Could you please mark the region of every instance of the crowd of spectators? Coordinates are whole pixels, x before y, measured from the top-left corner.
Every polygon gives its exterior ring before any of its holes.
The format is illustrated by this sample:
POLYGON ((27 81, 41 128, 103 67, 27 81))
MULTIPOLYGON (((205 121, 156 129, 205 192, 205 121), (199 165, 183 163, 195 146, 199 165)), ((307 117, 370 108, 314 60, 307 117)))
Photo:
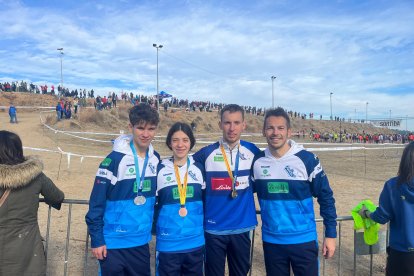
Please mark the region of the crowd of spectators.
POLYGON ((111 91, 108 95, 108 97, 104 96, 105 97, 98 96, 95 98, 94 105, 95 109, 99 110, 115 108, 117 107, 118 97, 118 95, 113 92, 111 94, 111 91))
MULTIPOLYGON (((17 81, 0 83, 0 92, 20 92, 40 94, 47 94, 56 95, 55 85, 54 87, 53 83, 49 88, 47 84, 41 85, 36 85, 32 83, 29 84, 23 80, 19 82, 17 81)), ((83 89, 75 89, 69 90, 69 88, 65 88, 58 85, 57 90, 57 94, 58 96, 78 98, 94 98, 95 93, 93 89, 89 90, 83 89)))
MULTIPOLYGON (((156 95, 149 96, 131 92, 121 92, 121 100, 125 103, 131 103, 133 106, 141 102, 150 104, 154 109, 161 105, 165 113, 171 108, 183 110, 190 112, 219 112, 226 103, 216 103, 209 101, 191 101, 187 99, 180 99, 176 97, 160 98, 158 103, 156 95)), ((372 143, 380 144, 385 142, 396 143, 404 143, 408 141, 414 141, 414 134, 386 134, 376 133, 372 134, 366 133, 347 133, 346 130, 339 132, 319 132, 312 129, 308 134, 303 130, 298 132, 295 135, 304 139, 307 135, 313 141, 329 142, 372 143)), ((107 96, 95 96, 94 90, 78 89, 70 90, 59 85, 57 89, 57 95, 60 97, 73 97, 73 104, 69 101, 60 100, 55 110, 59 111, 58 120, 63 118, 70 119, 72 116, 72 106, 74 109, 76 115, 79 106, 86 106, 86 98, 94 98, 94 107, 98 110, 103 110, 116 108, 119 100, 118 95, 114 92, 109 92, 107 96)), ((40 85, 28 84, 23 80, 20 82, 17 81, 0 83, 0 91, 7 92, 26 92, 40 94, 50 94, 55 95, 55 89, 54 85, 50 85, 50 91, 47 85, 40 85)), ((290 110, 288 113, 292 118, 298 118, 303 120, 310 119, 315 119, 315 114, 312 112, 308 114, 290 110)), ((243 106, 246 113, 260 116, 264 116, 266 109, 253 106, 243 106)), ((340 122, 345 122, 345 119, 336 116, 331 119, 340 122)), ((364 123, 364 120, 354 120, 354 123, 364 123)), ((320 115, 318 120, 322 120, 322 115, 320 115)), ((348 118, 348 122, 353 121, 348 118)))
POLYGON ((61 98, 57 103, 56 107, 55 108, 57 116, 57 120, 59 121, 62 119, 71 119, 72 117, 72 105, 74 108, 74 113, 77 114, 78 110, 79 100, 80 99, 76 98, 73 100, 73 104, 71 101, 61 98))
POLYGON ((361 133, 347 133, 345 129, 344 132, 325 132, 321 133, 312 129, 309 136, 311 140, 319 142, 323 142, 338 143, 342 142, 353 143, 366 143, 375 144, 392 143, 396 143, 405 144, 403 143, 414 141, 414 134, 412 133, 403 134, 397 133, 389 134, 377 133, 371 134, 364 131, 361 133))
MULTIPOLYGON (((166 111, 171 107, 189 112, 193 112, 197 111, 202 112, 207 112, 220 111, 226 103, 216 103, 209 101, 191 101, 187 99, 181 99, 174 97, 168 98, 159 98, 159 105, 162 106, 164 111, 166 111)), ((137 94, 124 92, 121 94, 121 98, 125 103, 129 102, 134 105, 142 102, 150 105, 155 108, 157 107, 157 95, 149 96, 137 94)), ((264 116, 265 109, 251 106, 244 106, 246 113, 256 115, 264 116)))

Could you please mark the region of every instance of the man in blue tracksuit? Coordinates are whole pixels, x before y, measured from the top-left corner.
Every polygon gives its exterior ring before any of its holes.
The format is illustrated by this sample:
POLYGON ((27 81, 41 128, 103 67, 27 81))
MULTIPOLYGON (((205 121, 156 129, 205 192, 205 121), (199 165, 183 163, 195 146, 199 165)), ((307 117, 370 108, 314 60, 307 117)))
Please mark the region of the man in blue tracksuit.
POLYGON ((115 140, 112 152, 103 160, 98 169, 90 199, 89 210, 86 216, 86 221, 91 238, 92 254, 99 260, 102 276, 111 275, 150 275, 150 256, 148 243, 151 239, 151 231, 155 201, 157 169, 160 158, 159 154, 152 147, 151 142, 155 135, 159 119, 158 112, 145 103, 132 107, 129 113, 129 128, 132 135, 123 135, 115 140))
POLYGON ((245 127, 244 112, 243 108, 235 104, 231 104, 226 106, 221 110, 219 126, 223 133, 223 138, 219 141, 203 148, 193 155, 194 160, 200 163, 205 167, 206 180, 205 205, 205 215, 204 220, 206 244, 206 275, 213 276, 223 276, 225 272, 225 265, 226 255, 228 261, 229 275, 247 275, 250 267, 250 250, 251 246, 250 231, 256 227, 257 223, 252 187, 249 181, 249 174, 254 155, 261 151, 253 144, 239 139, 245 127))
POLYGON ((15 107, 12 103, 9 108, 10 123, 17 123, 17 112, 15 107))
POLYGON ((329 258, 333 256, 335 249, 336 227, 336 216, 335 201, 327 178, 316 155, 305 150, 293 141, 288 139, 291 133, 290 119, 287 113, 281 108, 266 111, 263 132, 269 146, 262 152, 255 156, 251 173, 261 210, 262 224, 262 236, 266 271, 267 275, 290 275, 290 267, 292 267, 294 275, 318 276, 318 254, 317 235, 313 202, 315 196, 320 206, 320 213, 324 220, 325 234, 322 251, 325 258, 329 258))

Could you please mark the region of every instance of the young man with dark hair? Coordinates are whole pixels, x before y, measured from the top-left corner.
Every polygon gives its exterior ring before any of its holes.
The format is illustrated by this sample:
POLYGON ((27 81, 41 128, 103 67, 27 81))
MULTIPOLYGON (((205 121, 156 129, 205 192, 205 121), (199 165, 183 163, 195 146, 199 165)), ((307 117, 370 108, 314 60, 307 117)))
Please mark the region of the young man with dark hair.
POLYGON ((225 261, 227 256, 229 271, 229 275, 247 275, 250 268, 250 250, 251 246, 250 231, 256 227, 257 223, 252 187, 249 182, 249 174, 254 155, 260 151, 253 143, 240 140, 241 134, 245 127, 244 112, 243 108, 235 104, 225 105, 220 114, 219 126, 223 133, 223 137, 217 142, 203 148, 193 155, 194 159, 205 167, 206 181, 205 204, 204 203, 205 215, 204 219, 206 246, 206 275, 213 276, 221 276, 225 274, 225 261))
POLYGON ((335 202, 331 188, 317 156, 307 151, 290 139, 291 131, 290 118, 282 108, 267 110, 264 120, 263 133, 267 140, 268 148, 256 155, 253 162, 251 175, 260 205, 262 222, 262 236, 266 271, 267 275, 290 275, 291 266, 295 275, 305 275, 314 276, 318 275, 318 244, 313 201, 315 196, 320 206, 320 213, 324 220, 325 230, 325 237, 322 248, 323 256, 328 259, 333 256, 335 249, 336 227, 336 215, 335 202))
POLYGON ((86 216, 86 221, 91 238, 92 254, 100 261, 101 275, 150 275, 150 255, 148 243, 151 239, 151 232, 157 183, 157 168, 160 158, 159 154, 153 149, 151 142, 154 138, 159 121, 159 114, 147 104, 141 104, 131 108, 129 115, 129 128, 132 135, 122 135, 114 141, 113 151, 103 160, 99 167, 90 199, 89 210, 86 216))

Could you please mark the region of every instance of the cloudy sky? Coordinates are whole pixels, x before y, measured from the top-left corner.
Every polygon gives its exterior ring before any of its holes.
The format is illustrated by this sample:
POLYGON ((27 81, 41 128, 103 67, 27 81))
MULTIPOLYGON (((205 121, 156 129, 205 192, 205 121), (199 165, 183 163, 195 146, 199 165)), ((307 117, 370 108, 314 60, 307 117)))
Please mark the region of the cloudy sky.
POLYGON ((63 47, 63 84, 71 89, 80 88, 93 89, 103 96, 112 91, 118 92, 125 91, 149 95, 156 94, 156 63, 157 51, 153 43, 164 46, 159 51, 159 89, 181 98, 267 107, 272 107, 272 76, 277 77, 274 81, 274 103, 288 109, 306 113, 313 112, 326 118, 330 116, 330 93, 332 92, 332 108, 334 116, 365 119, 403 118, 402 130, 408 115, 408 129, 414 129, 414 1, 366 0, 347 0, 329 1, 325 0, 213 1, 154 0, 142 1, 122 0, 85 1, 53 0, 25 1, 1 0, 2 14, 0 18, 0 81, 25 80, 40 84, 58 85, 60 81, 60 53, 55 49, 63 47))

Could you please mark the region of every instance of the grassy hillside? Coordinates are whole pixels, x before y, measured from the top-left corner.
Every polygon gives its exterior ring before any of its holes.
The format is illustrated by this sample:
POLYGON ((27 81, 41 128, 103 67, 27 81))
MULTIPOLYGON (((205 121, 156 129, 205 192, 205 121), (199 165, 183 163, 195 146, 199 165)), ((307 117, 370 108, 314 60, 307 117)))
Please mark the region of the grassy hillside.
MULTIPOLYGON (((47 120, 48 124, 54 125, 58 128, 83 130, 86 131, 103 131, 110 132, 122 130, 126 130, 128 122, 128 109, 131 105, 125 105, 119 102, 119 108, 109 110, 97 111, 92 108, 85 108, 81 110, 80 114, 70 121, 64 120, 57 123, 54 114, 47 116, 47 120)), ((177 109, 171 109, 167 112, 161 111, 160 114, 161 120, 160 129, 160 133, 166 133, 171 125, 178 120, 189 124, 194 121, 197 124, 196 133, 209 133, 220 132, 218 125, 219 117, 217 111, 209 112, 187 112, 177 109)), ((340 128, 350 133, 362 133, 362 131, 373 134, 378 132, 387 133, 392 133, 389 129, 375 127, 368 124, 353 123, 330 121, 324 121, 313 119, 308 119, 292 118, 292 124, 293 132, 305 131, 306 134, 312 129, 321 133, 334 131, 339 132, 340 128)), ((8 106, 12 103, 16 106, 27 106, 54 107, 58 100, 56 96, 24 93, 20 93, 0 92, 0 106, 8 106)), ((261 131, 263 124, 263 117, 249 114, 246 114, 246 119, 247 125, 246 132, 251 132, 256 133, 261 131)), ((18 109, 18 112, 28 112, 37 111, 36 109, 18 109)), ((88 98, 88 105, 93 107, 93 100, 88 98)))

